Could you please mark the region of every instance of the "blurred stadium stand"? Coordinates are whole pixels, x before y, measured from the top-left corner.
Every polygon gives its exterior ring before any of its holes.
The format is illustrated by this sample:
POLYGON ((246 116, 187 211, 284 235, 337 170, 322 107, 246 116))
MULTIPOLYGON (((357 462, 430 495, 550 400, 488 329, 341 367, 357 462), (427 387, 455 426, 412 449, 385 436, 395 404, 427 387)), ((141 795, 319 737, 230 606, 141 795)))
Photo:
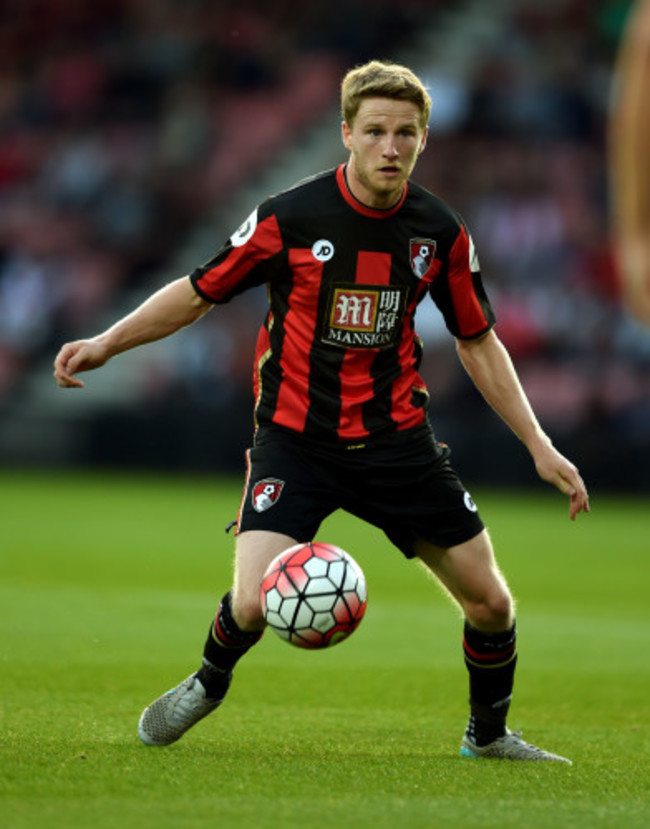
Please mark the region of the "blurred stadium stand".
MULTIPOLYGON (((650 333, 622 309, 609 238, 606 128, 613 60, 630 0, 503 0, 463 2, 348 0, 343 6, 329 2, 173 0, 13 0, 0 9, 0 464, 7 466, 126 466, 164 469, 239 470, 252 427, 251 364, 254 339, 264 312, 264 292, 248 294, 171 339, 125 355, 91 376, 83 393, 58 390, 51 378, 51 362, 61 342, 98 332, 161 284, 206 261, 263 197, 345 158, 339 141, 338 86, 344 70, 373 56, 406 61, 428 82, 434 100, 429 147, 418 163, 415 178, 457 207, 473 231, 501 336, 512 353, 534 407, 557 444, 579 464, 590 483, 605 488, 650 490, 650 333)), ((418 326, 427 346, 423 372, 432 392, 434 424, 467 480, 505 484, 532 482, 534 475, 524 451, 485 407, 463 374, 433 305, 419 312, 418 326)))

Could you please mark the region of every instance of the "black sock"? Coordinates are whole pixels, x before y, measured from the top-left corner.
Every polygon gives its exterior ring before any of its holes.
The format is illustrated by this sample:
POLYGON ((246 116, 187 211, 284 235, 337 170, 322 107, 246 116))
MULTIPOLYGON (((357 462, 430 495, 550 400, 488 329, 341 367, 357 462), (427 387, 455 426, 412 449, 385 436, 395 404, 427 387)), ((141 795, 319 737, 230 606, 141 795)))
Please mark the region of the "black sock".
POLYGON ((218 698, 223 696, 228 687, 232 670, 239 659, 261 638, 263 631, 255 632, 245 632, 240 629, 232 616, 230 591, 221 600, 216 616, 210 627, 203 654, 203 665, 196 675, 204 686, 209 697, 218 698))
POLYGON ((485 745, 506 733, 506 720, 511 700, 517 656, 516 649, 516 628, 514 624, 508 631, 489 633, 478 630, 465 621, 463 649, 470 682, 470 707, 471 713, 467 731, 469 737, 478 745, 485 745))

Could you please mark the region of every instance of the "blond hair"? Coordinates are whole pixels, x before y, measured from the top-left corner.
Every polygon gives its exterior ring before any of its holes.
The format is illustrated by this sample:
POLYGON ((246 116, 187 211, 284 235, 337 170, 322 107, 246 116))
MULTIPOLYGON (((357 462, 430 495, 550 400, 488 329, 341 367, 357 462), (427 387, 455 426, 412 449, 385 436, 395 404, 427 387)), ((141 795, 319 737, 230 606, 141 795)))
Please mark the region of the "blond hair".
POLYGON ((362 100, 371 97, 382 97, 413 102, 419 108, 421 116, 420 124, 423 129, 427 126, 431 109, 431 99, 426 89, 418 77, 409 68, 392 62, 374 60, 348 71, 341 84, 341 102, 342 118, 351 127, 358 112, 362 100))

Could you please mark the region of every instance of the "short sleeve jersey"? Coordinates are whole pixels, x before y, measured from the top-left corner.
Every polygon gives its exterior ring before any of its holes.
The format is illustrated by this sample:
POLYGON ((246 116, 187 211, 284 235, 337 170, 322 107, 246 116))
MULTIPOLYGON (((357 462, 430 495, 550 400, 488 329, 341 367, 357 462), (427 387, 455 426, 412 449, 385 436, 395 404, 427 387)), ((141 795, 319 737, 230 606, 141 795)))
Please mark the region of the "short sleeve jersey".
POLYGON ((462 220, 446 203, 419 185, 409 181, 398 203, 388 210, 371 209, 355 199, 348 187, 343 166, 318 175, 262 203, 210 261, 189 276, 196 291, 207 300, 220 304, 253 286, 267 285, 269 310, 257 340, 253 381, 258 425, 275 424, 319 440, 354 441, 419 426, 427 420, 428 392, 418 372, 423 347, 413 327, 416 307, 429 293, 439 308, 452 335, 465 339, 480 337, 494 325, 494 314, 483 288, 473 242, 462 220))

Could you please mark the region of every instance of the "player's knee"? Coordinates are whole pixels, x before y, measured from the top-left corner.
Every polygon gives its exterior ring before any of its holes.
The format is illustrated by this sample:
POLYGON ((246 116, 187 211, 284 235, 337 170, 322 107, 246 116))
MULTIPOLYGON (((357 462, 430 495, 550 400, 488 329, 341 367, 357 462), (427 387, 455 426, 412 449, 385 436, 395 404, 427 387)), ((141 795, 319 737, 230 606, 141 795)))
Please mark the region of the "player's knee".
POLYGON ((471 624, 480 630, 506 630, 511 626, 514 620, 514 608, 512 598, 508 591, 500 590, 487 594, 479 600, 469 603, 465 609, 467 617, 471 624))
POLYGON ((232 612, 233 618, 238 627, 244 632, 250 632, 259 630, 264 627, 265 623, 258 594, 253 594, 247 595, 240 592, 235 592, 232 597, 232 612))

